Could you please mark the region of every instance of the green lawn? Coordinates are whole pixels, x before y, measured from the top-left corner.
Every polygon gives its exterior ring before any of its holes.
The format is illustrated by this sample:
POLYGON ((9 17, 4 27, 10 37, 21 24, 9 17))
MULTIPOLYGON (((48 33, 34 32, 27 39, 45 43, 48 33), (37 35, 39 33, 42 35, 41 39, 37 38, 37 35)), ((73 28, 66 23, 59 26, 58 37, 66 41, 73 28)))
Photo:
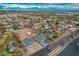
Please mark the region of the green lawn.
POLYGON ((18 49, 17 48, 15 52, 9 52, 9 50, 7 46, 10 41, 12 41, 12 37, 11 36, 7 36, 4 40, 5 40, 1 46, 0 44, 0 55, 3 56, 13 56, 22 55, 21 51, 18 49))
POLYGON ((3 40, 5 40, 1 46, 0 44, 0 50, 1 54, 0 55, 9 55, 9 52, 7 46, 10 41, 11 41, 11 37, 9 36, 8 36, 3 40))

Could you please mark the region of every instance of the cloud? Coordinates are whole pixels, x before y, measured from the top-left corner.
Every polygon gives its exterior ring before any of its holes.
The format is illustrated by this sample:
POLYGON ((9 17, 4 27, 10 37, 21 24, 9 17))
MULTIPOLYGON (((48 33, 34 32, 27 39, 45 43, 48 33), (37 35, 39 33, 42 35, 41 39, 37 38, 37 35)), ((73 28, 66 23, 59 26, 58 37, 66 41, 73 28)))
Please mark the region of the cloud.
POLYGON ((52 3, 48 4, 20 4, 16 3, 10 4, 12 3, 9 4, 5 3, 7 4, 3 3, 5 4, 0 4, 0 6, 3 6, 3 9, 8 9, 12 8, 10 9, 14 8, 25 9, 33 8, 37 8, 41 10, 42 9, 47 9, 51 8, 53 10, 55 8, 65 10, 71 10, 72 8, 72 10, 75 9, 75 10, 78 9, 79 9, 79 4, 63 4, 65 5, 61 4, 50 4, 52 3))

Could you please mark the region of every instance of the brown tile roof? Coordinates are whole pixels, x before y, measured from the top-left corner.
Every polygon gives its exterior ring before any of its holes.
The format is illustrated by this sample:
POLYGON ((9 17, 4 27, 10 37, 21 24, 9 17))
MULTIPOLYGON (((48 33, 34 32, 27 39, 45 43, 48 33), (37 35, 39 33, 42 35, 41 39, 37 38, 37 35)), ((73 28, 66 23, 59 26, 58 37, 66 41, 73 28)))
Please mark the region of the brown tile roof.
POLYGON ((24 40, 24 39, 32 37, 36 35, 36 32, 35 31, 30 29, 24 28, 25 29, 20 29, 15 31, 14 34, 17 38, 18 36, 18 40, 24 40))

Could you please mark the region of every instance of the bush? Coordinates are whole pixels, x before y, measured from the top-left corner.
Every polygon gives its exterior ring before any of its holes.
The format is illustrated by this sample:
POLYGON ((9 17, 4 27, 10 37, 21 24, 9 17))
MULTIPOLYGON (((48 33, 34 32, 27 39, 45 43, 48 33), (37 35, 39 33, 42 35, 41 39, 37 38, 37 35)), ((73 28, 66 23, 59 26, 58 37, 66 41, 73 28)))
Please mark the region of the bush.
POLYGON ((54 41, 58 36, 56 34, 52 34, 49 38, 49 40, 54 41))

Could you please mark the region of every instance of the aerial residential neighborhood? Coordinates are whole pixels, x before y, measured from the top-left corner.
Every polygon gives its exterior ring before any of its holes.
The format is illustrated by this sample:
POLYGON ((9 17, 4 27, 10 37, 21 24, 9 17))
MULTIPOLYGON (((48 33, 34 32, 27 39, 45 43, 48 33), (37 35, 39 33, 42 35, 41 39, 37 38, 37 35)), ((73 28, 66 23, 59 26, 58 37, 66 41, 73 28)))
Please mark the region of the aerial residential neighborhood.
POLYGON ((12 12, 5 11, 3 12, 4 11, 0 12, 0 55, 2 56, 6 55, 4 56, 30 56, 34 55, 34 56, 38 55, 43 56, 50 55, 48 56, 52 55, 54 55, 52 56, 57 55, 61 53, 67 46, 79 36, 79 14, 77 13, 70 13, 58 12, 58 14, 54 12, 41 12, 43 11, 35 12, 28 11, 12 12))

